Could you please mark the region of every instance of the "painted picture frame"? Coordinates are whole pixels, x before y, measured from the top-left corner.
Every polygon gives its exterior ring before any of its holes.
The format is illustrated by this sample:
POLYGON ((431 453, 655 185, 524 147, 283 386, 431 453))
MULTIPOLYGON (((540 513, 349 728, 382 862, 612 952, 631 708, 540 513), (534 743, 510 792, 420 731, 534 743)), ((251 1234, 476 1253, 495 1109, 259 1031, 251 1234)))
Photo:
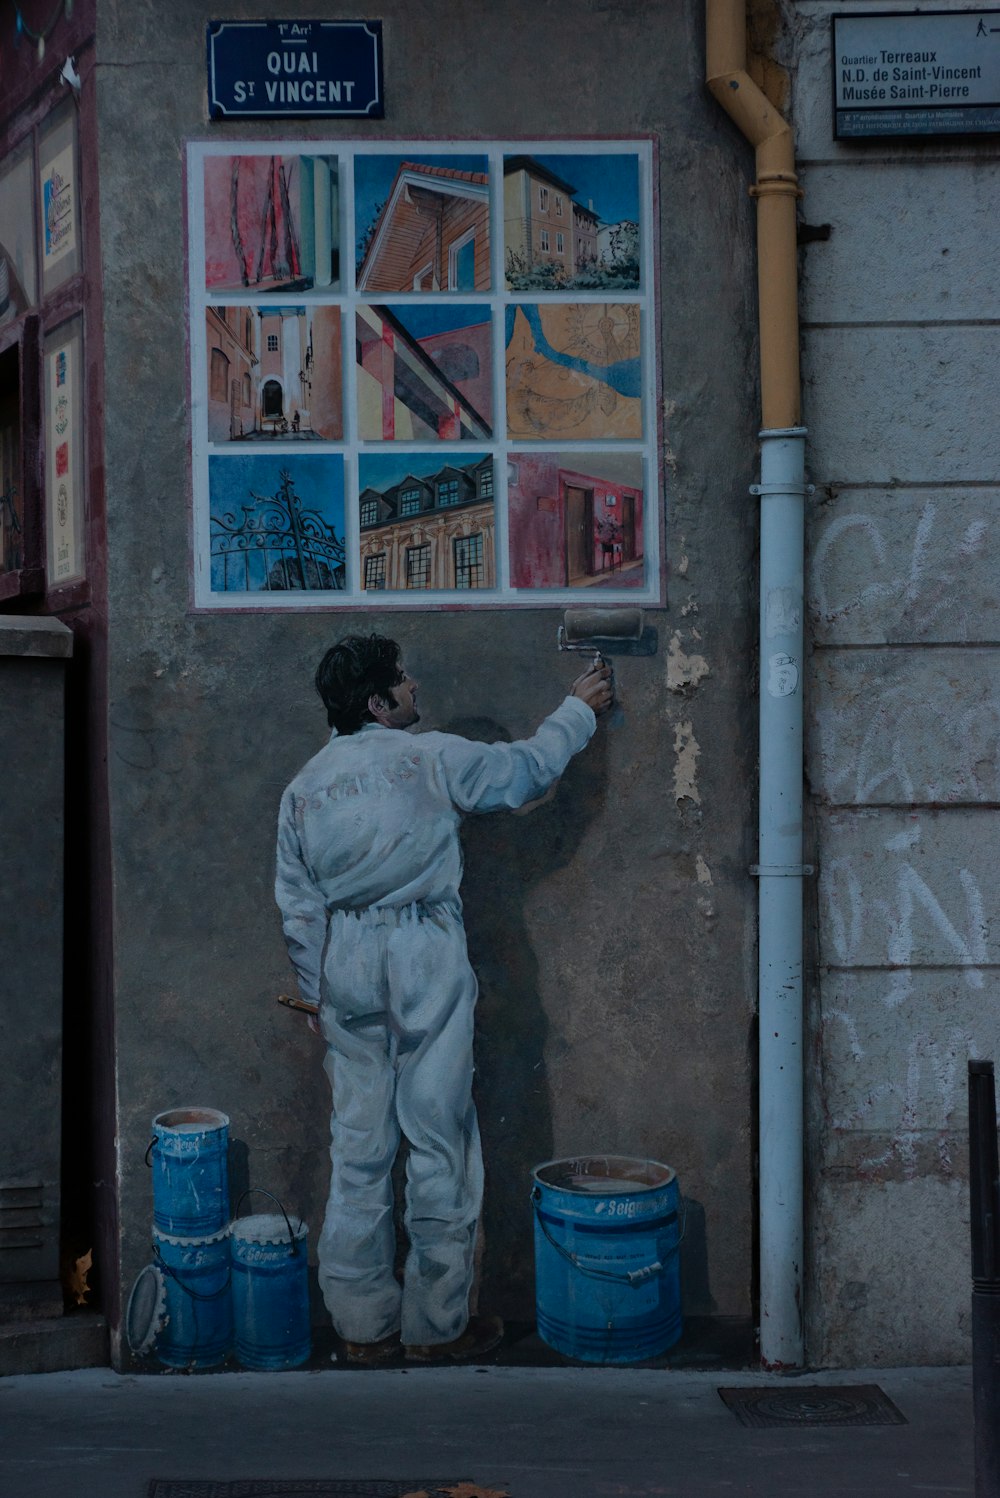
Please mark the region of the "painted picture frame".
POLYGON ((231 139, 189 143, 187 154, 192 480, 192 604, 196 609, 560 607, 599 591, 602 603, 660 603, 663 593, 660 414, 655 257, 655 154, 652 140, 294 142, 231 139), (314 549, 296 550, 298 530, 314 549))

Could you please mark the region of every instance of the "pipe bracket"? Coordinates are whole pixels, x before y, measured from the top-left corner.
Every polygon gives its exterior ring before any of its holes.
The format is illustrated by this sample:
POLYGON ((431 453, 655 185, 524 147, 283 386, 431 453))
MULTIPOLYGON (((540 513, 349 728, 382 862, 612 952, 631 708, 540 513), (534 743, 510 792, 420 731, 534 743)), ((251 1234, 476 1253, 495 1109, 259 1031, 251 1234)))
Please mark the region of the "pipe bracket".
POLYGON ((806 877, 813 876, 816 871, 814 866, 810 864, 768 865, 752 864, 749 869, 751 876, 756 877, 806 877))
POLYGON ((755 496, 782 495, 800 495, 804 497, 811 497, 815 492, 815 484, 801 484, 771 482, 754 484, 750 486, 748 492, 755 496))

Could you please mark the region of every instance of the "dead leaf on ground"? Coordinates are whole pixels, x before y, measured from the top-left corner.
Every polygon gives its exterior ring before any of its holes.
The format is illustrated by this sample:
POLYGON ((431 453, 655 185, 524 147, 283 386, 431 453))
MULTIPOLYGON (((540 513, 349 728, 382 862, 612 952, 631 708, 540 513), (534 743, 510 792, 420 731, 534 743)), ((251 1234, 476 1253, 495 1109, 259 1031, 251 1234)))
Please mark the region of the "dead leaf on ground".
POLYGON ((88 1283, 88 1275, 93 1263, 93 1250, 88 1250, 86 1254, 76 1259, 69 1280, 69 1292, 74 1298, 76 1306, 85 1305, 91 1292, 91 1288, 88 1283))

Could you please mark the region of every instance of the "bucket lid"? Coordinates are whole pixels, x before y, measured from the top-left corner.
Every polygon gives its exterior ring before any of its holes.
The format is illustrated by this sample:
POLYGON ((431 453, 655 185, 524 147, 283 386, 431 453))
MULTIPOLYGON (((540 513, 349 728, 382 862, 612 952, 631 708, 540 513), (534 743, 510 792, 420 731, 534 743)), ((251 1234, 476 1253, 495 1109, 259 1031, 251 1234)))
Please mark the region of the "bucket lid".
POLYGON ((622 1195, 659 1189, 675 1180, 674 1168, 653 1160, 613 1155, 590 1155, 554 1160, 538 1166, 533 1173, 535 1179, 543 1185, 584 1195, 622 1195))
POLYGON ((257 1244, 277 1244, 289 1242, 289 1227, 295 1240, 302 1240, 307 1234, 307 1223, 295 1216, 290 1214, 287 1225, 283 1214, 258 1214, 234 1219, 230 1226, 231 1237, 241 1242, 257 1244))
POLYGON ((128 1302, 125 1319, 126 1336, 131 1351, 137 1356, 144 1356, 150 1352, 166 1321, 166 1287, 163 1272, 156 1265, 147 1265, 140 1272, 133 1286, 128 1302))
POLYGON ((191 1248, 212 1245, 229 1237, 230 1227, 228 1223, 223 1228, 210 1235, 204 1235, 194 1236, 169 1234, 160 1230, 154 1225, 152 1229, 154 1251, 157 1243, 164 1243, 184 1248, 191 1248))
POLYGON ((167 1131, 179 1133, 202 1133, 228 1127, 230 1120, 228 1116, 217 1110, 211 1108, 191 1106, 173 1108, 155 1115, 152 1121, 153 1131, 167 1131))

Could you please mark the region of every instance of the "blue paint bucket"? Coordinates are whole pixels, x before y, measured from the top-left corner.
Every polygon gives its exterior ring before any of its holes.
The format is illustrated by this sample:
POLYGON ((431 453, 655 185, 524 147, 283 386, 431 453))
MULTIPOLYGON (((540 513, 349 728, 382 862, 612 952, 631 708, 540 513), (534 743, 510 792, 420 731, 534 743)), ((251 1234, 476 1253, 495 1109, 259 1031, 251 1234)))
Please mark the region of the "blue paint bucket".
POLYGON ((154 1267, 162 1275, 164 1295, 163 1316, 153 1332, 151 1344, 157 1358, 167 1366, 181 1368, 207 1368, 222 1363, 230 1353, 233 1343, 233 1317, 230 1290, 230 1259, 228 1227, 218 1233, 200 1238, 170 1235, 153 1230, 154 1267))
POLYGON ((229 1220, 228 1163, 228 1117, 212 1108, 176 1108, 159 1114, 153 1120, 153 1138, 145 1156, 152 1169, 154 1225, 159 1232, 172 1236, 207 1237, 226 1228, 229 1220))
POLYGON ((537 1320, 539 1334, 552 1348, 573 1359, 604 1364, 629 1363, 659 1356, 679 1339, 682 1327, 678 1256, 680 1243, 679 1190, 674 1169, 654 1161, 617 1156, 592 1156, 550 1161, 533 1171, 533 1190, 537 1320))
POLYGON ((236 1357, 248 1369, 273 1370, 296 1367, 308 1360, 311 1350, 311 1338, 308 1275, 307 1225, 298 1218, 291 1217, 273 1196, 280 1213, 235 1217, 231 1225, 232 1287, 236 1357))

